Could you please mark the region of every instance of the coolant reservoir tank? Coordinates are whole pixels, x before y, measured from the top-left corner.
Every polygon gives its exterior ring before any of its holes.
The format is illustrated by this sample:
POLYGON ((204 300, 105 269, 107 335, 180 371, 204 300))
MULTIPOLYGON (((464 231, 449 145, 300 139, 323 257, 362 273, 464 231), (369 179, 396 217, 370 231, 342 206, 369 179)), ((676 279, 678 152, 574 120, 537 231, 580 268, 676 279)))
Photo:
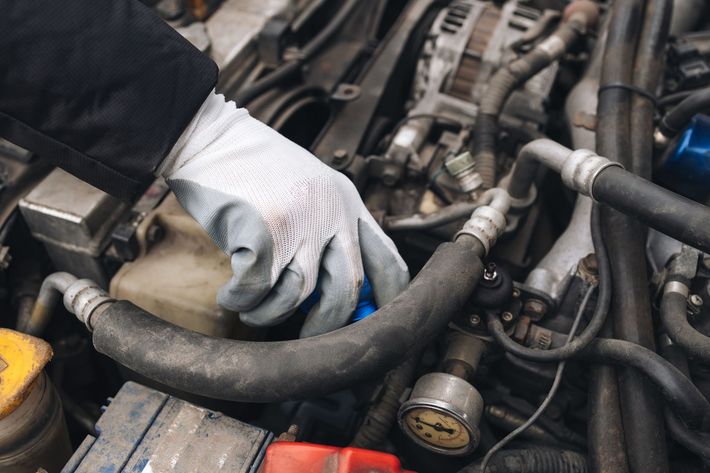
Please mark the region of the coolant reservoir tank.
POLYGON ((4 473, 35 473, 41 467, 49 473, 58 473, 71 454, 71 449, 60 401, 55 389, 43 370, 52 355, 51 347, 43 340, 10 330, 0 328, 0 470, 4 473))

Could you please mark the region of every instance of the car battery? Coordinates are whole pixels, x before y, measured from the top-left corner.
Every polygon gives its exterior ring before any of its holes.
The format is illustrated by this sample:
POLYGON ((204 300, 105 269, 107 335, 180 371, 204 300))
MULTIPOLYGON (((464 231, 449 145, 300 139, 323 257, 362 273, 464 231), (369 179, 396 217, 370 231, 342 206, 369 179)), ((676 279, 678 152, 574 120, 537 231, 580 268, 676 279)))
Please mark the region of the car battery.
POLYGON ((270 432, 135 383, 127 382, 110 402, 96 425, 96 436, 87 436, 64 468, 61 473, 181 473, 212 472, 255 473, 265 454, 266 448, 273 438, 270 432))

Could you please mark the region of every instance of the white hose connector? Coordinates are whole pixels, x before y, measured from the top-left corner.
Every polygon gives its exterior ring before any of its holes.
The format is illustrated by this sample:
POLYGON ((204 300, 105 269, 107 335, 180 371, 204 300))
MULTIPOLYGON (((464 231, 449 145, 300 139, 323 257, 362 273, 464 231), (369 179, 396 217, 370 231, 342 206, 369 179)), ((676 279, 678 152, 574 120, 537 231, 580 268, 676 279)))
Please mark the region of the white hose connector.
POLYGON ((95 282, 87 279, 82 279, 76 281, 68 287, 64 293, 63 302, 66 309, 75 315, 80 321, 86 325, 89 330, 92 330, 91 318, 99 307, 107 303, 116 301, 95 282))
POLYGON ((511 203, 511 197, 505 189, 499 188, 493 188, 485 192, 480 199, 483 204, 474 211, 470 219, 466 222, 461 230, 456 235, 454 239, 456 239, 461 235, 470 235, 477 239, 483 246, 487 255, 501 234, 505 231, 507 224, 506 215, 510 209, 511 203))
POLYGON ((572 151, 562 165, 560 173, 563 183, 568 187, 580 193, 593 198, 593 188, 594 182, 599 174, 605 169, 613 166, 622 167, 619 163, 613 162, 606 158, 598 155, 594 151, 583 149, 572 151))

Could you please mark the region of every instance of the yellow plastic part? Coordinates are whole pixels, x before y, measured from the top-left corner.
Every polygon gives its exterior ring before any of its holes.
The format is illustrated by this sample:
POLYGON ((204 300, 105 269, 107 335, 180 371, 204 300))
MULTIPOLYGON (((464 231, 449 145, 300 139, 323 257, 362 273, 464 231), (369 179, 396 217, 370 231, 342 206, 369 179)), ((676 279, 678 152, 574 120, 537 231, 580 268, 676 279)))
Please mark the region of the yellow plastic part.
POLYGON ((0 419, 4 418, 16 409, 30 393, 32 385, 52 356, 51 346, 43 340, 12 330, 0 328, 0 419))

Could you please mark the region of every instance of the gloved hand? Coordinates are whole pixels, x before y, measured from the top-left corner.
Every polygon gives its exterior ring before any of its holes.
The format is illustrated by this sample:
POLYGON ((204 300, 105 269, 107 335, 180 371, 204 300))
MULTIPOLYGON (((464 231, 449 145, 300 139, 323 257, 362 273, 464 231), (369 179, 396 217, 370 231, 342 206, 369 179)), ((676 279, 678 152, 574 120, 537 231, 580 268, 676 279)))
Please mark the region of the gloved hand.
POLYGON ((288 318, 313 291, 320 275, 321 299, 308 314, 301 332, 302 337, 324 333, 345 326, 356 305, 363 278, 363 267, 372 285, 378 307, 386 304, 405 288, 409 279, 408 270, 392 242, 382 231, 364 206, 354 185, 342 174, 330 168, 307 151, 255 119, 222 96, 211 93, 157 171, 162 174, 186 211, 202 225, 221 249, 230 255, 234 276, 218 293, 218 303, 227 309, 238 311, 243 322, 257 326, 275 325, 288 318))

